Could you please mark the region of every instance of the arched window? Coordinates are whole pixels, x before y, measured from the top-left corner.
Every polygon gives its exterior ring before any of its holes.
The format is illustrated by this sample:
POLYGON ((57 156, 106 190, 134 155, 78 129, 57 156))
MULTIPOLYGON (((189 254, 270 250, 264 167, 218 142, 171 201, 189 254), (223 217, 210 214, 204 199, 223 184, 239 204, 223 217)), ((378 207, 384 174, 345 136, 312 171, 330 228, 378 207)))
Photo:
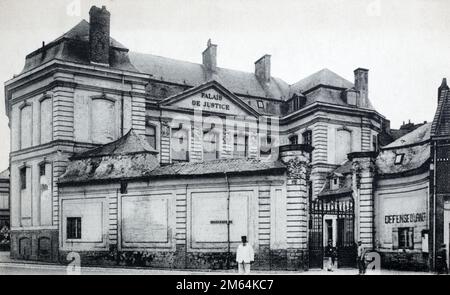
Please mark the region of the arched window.
POLYGON ((146 128, 145 135, 147 141, 150 145, 152 147, 155 149, 156 149, 156 128, 155 126, 150 124, 146 124, 146 128))
POLYGON ((39 125, 40 129, 40 144, 43 144, 51 141, 52 139, 52 116, 53 118, 52 109, 52 101, 51 96, 47 95, 45 95, 41 98, 40 103, 40 113, 39 111, 40 121, 39 125))
POLYGON ((20 145, 21 149, 27 148, 31 146, 32 144, 32 107, 29 103, 24 103, 20 108, 20 145))
POLYGON ((335 146, 336 154, 336 162, 334 163, 338 164, 343 163, 347 158, 348 152, 349 154, 352 150, 352 144, 351 131, 345 128, 341 128, 343 129, 338 129, 336 135, 336 148, 335 146))
POLYGON ((93 142, 102 144, 110 142, 116 139, 116 122, 115 101, 106 97, 106 96, 92 98, 92 106, 91 111, 92 115, 91 120, 91 137, 93 142))

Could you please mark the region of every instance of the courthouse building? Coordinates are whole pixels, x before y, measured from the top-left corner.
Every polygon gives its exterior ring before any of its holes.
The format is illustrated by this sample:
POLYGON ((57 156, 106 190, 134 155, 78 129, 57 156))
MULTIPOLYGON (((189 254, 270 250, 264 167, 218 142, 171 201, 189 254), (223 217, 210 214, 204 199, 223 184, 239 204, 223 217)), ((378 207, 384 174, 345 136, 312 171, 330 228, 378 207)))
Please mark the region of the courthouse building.
POLYGON ((423 124, 400 139, 389 126, 389 121, 374 109, 369 99, 367 69, 359 68, 354 71, 354 81, 348 81, 326 68, 291 85, 272 75, 270 54, 256 60, 254 74, 220 67, 217 63, 217 45, 209 41, 199 64, 131 51, 110 36, 110 13, 104 8, 91 7, 89 23, 84 20, 60 37, 27 55, 23 72, 6 82, 6 106, 11 128, 11 254, 13 258, 65 262, 67 253, 74 251, 80 253, 83 264, 123 264, 178 268, 232 268, 235 249, 242 235, 247 235, 255 250, 257 267, 263 269, 304 269, 323 266, 323 245, 331 241, 338 247, 340 266, 354 266, 355 241, 361 240, 366 247, 380 251, 386 266, 401 267, 406 260, 410 266, 428 268, 432 260, 433 234, 437 242, 448 241, 448 220, 444 185, 432 190, 442 179, 442 167, 448 164, 448 148, 439 148, 446 143, 442 130, 448 127, 448 87, 442 85, 439 109, 433 124, 423 124), (430 221, 431 203, 440 217, 430 221))

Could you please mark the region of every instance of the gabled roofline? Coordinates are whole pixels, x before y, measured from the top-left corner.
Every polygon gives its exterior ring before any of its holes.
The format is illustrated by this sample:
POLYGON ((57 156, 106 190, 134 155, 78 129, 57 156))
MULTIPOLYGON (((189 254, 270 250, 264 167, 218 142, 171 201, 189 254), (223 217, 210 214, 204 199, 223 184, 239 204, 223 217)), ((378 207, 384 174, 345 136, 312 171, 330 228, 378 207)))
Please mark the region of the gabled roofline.
POLYGON ((160 106, 167 106, 182 100, 194 94, 198 93, 211 87, 213 87, 217 90, 221 92, 229 98, 235 103, 250 114, 256 117, 262 116, 261 114, 249 106, 244 102, 237 96, 215 80, 211 80, 198 86, 191 88, 162 100, 159 103, 160 106))

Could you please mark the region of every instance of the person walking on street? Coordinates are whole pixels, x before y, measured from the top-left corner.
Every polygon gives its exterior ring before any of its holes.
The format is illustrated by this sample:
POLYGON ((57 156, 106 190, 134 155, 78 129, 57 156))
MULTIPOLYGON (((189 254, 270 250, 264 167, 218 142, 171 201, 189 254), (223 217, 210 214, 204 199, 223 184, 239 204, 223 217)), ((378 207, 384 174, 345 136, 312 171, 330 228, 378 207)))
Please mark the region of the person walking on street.
POLYGON ((437 252, 436 261, 437 259, 436 264, 437 273, 440 274, 448 274, 447 255, 446 244, 442 244, 440 248, 437 252))
POLYGON ((366 270, 365 259, 366 250, 365 249, 362 245, 362 242, 360 241, 358 242, 357 255, 358 253, 357 261, 359 272, 360 276, 361 275, 365 274, 366 270))
POLYGON ((242 243, 238 246, 236 256, 236 261, 238 264, 238 270, 239 274, 249 274, 250 272, 250 266, 251 264, 254 260, 254 252, 252 246, 248 244, 246 236, 242 236, 241 239, 242 243))
POLYGON ((333 245, 331 239, 328 243, 327 247, 325 249, 325 257, 328 258, 327 261, 327 270, 329 271, 333 271, 337 254, 337 250, 336 249, 333 245))

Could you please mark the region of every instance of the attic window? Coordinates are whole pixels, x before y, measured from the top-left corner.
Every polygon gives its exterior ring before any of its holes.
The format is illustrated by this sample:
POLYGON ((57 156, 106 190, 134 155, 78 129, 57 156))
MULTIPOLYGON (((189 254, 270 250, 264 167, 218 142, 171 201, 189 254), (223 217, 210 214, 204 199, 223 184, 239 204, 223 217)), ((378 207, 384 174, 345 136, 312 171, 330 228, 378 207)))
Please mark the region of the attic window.
POLYGON ((258 99, 257 104, 258 108, 263 109, 264 109, 264 105, 263 101, 259 100, 258 99))
POLYGON ((396 154, 394 163, 395 165, 399 165, 403 163, 402 162, 404 158, 404 154, 402 153, 400 154, 396 154))

